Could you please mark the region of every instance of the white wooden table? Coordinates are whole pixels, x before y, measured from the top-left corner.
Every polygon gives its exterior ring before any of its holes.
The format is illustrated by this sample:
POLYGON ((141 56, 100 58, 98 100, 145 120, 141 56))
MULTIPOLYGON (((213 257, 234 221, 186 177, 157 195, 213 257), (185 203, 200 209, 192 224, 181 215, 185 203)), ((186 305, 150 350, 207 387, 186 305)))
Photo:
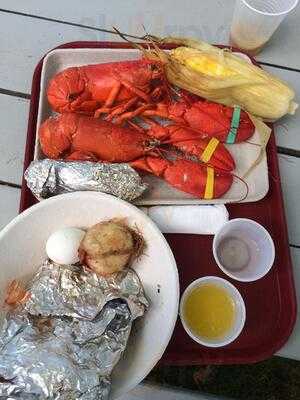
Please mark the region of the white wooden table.
MULTIPOLYGON (((215 43, 227 43, 234 0, 212 0, 208 1, 186 0, 132 0, 128 1, 116 0, 92 0, 84 2, 80 0, 64 1, 54 0, 42 2, 38 0, 0 0, 0 136, 0 228, 9 222, 18 212, 26 130, 29 106, 31 80, 34 68, 41 56, 50 49, 65 42, 80 40, 119 40, 116 36, 101 32, 98 28, 110 29, 116 25, 121 31, 133 34, 143 34, 142 24, 152 33, 164 36, 168 34, 194 36, 215 43)), ((300 147, 300 113, 294 117, 282 120, 277 124, 276 133, 278 153, 289 235, 289 239, 294 266, 294 273, 298 297, 300 301, 300 204, 299 193, 300 147)), ((266 69, 291 83, 294 87, 300 101, 300 61, 299 46, 300 24, 300 5, 284 22, 275 34, 269 46, 257 57, 266 69)), ((300 360, 300 318, 287 344, 279 351, 279 355, 300 360)))

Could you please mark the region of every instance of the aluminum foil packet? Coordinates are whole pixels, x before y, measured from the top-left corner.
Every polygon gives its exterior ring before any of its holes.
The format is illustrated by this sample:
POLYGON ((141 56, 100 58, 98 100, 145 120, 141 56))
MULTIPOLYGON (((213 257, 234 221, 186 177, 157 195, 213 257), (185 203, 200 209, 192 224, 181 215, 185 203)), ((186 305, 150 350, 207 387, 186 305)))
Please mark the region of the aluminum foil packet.
POLYGON ((94 191, 108 193, 127 201, 132 201, 139 197, 148 188, 136 171, 127 164, 98 163, 85 161, 86 162, 67 161, 69 162, 47 159, 37 161, 33 161, 27 169, 24 174, 28 187, 38 200, 44 199, 55 195, 77 191, 94 191))
POLYGON ((110 375, 126 347, 133 321, 144 314, 148 305, 140 280, 133 270, 128 269, 106 278, 97 275, 84 267, 72 266, 61 266, 46 260, 28 286, 30 297, 25 304, 9 311, 3 316, 0 327, 0 399, 45 400, 108 400, 111 384, 110 375))

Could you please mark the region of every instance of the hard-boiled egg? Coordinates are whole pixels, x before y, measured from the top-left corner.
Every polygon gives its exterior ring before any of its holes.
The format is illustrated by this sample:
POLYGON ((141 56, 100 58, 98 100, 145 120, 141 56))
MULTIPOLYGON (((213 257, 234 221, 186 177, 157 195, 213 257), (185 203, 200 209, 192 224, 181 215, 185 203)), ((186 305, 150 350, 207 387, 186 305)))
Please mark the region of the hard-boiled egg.
POLYGON ((78 254, 78 249, 81 241, 85 235, 85 231, 78 228, 70 227, 66 227, 58 230, 52 233, 48 239, 46 245, 46 251, 47 255, 50 259, 56 263, 61 264, 74 264, 79 261, 78 254))

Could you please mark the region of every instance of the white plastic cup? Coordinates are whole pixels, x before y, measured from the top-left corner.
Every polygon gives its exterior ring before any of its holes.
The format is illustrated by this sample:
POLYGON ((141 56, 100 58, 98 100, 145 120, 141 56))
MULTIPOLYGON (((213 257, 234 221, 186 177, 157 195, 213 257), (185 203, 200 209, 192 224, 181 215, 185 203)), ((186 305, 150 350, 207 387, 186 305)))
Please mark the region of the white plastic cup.
POLYGON ((213 242, 213 254, 216 262, 219 267, 225 274, 233 279, 244 282, 249 282, 258 280, 267 274, 274 263, 275 253, 274 243, 268 231, 261 225, 254 221, 249 219, 238 218, 231 220, 224 224, 214 237, 213 242))
POLYGON ((237 47, 253 55, 257 54, 271 37, 282 21, 296 6, 298 4, 298 0, 236 0, 236 1, 230 35, 230 42, 232 46, 237 47))
POLYGON ((239 336, 243 329, 245 323, 246 317, 246 311, 244 301, 240 293, 231 283, 224 279, 219 277, 213 276, 207 276, 198 279, 192 282, 185 290, 181 298, 180 305, 180 318, 183 326, 188 335, 196 342, 204 346, 209 347, 220 347, 225 346, 231 343, 239 336), (185 319, 184 312, 184 308, 185 302, 187 298, 191 291, 198 287, 207 283, 211 283, 219 286, 227 290, 229 294, 233 300, 235 304, 235 318, 234 323, 232 327, 228 333, 223 337, 218 339, 210 340, 197 336, 193 333, 185 319))

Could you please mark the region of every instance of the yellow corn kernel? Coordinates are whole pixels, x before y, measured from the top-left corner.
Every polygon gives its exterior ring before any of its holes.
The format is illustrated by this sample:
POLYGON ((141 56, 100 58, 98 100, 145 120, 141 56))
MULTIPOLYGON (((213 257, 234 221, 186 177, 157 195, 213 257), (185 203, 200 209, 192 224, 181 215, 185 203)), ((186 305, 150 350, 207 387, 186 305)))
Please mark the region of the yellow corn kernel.
POLYGON ((185 62, 186 66, 187 66, 198 72, 211 76, 222 77, 226 77, 234 75, 234 72, 228 68, 212 60, 205 56, 201 56, 203 57, 194 57, 186 60, 185 62))

